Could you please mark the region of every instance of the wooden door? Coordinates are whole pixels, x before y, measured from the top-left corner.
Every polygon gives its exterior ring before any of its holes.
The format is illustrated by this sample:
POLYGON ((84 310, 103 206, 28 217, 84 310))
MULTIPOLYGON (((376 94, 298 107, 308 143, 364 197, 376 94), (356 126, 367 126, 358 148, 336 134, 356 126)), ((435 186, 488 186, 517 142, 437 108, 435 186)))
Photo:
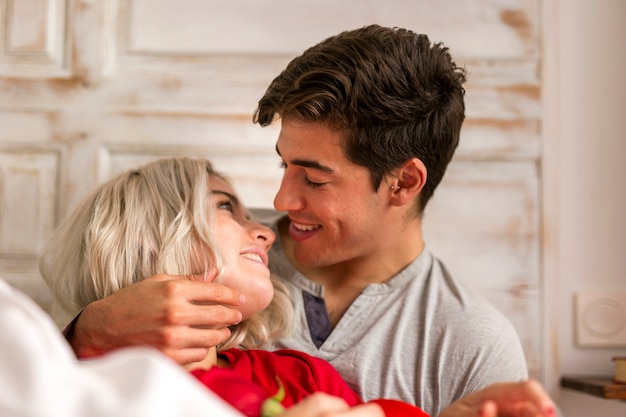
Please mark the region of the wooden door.
POLYGON ((162 156, 179 155, 210 157, 218 169, 229 174, 248 207, 270 207, 281 176, 274 148, 277 129, 253 126, 251 119, 257 101, 270 81, 290 59, 309 46, 337 32, 371 23, 408 27, 445 43, 471 73, 467 86, 467 117, 459 150, 425 214, 426 242, 454 272, 482 292, 514 323, 522 339, 532 375, 539 376, 542 337, 540 255, 541 123, 539 65, 539 0, 513 0, 494 2, 487 0, 384 0, 309 1, 125 0, 0 0, 0 265, 0 275, 50 309, 50 296, 37 271, 38 248, 54 227, 92 186, 123 170, 162 156))

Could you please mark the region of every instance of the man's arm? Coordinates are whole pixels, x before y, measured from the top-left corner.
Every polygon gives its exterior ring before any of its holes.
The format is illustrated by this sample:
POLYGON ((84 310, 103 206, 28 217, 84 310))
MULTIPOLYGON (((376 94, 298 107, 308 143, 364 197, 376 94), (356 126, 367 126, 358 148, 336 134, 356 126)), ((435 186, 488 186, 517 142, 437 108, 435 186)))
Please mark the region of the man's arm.
POLYGON ((513 383, 498 383, 473 393, 454 402, 440 413, 438 417, 468 417, 472 416, 489 417, 556 417, 560 415, 556 406, 540 384, 533 380, 523 382, 513 383))
POLYGON ((317 392, 307 397, 298 403, 289 408, 278 416, 281 417, 386 417, 383 409, 377 404, 361 404, 350 408, 343 399, 321 392, 317 392))
POLYGON ((177 362, 183 364, 201 360, 206 356, 207 349, 225 341, 231 335, 228 326, 238 323, 241 319, 241 313, 233 307, 243 304, 243 296, 230 288, 214 282, 200 282, 195 278, 177 276, 157 275, 130 286, 112 295, 88 305, 77 318, 66 335, 76 355, 80 358, 93 357, 123 347, 143 345, 151 346, 158 349, 177 362))

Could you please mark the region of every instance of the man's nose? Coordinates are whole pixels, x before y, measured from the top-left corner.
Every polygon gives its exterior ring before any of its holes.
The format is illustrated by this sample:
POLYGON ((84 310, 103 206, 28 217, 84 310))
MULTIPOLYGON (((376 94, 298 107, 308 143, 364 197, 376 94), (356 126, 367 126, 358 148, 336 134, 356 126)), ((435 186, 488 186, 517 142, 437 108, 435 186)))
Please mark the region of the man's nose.
POLYGON ((300 187, 294 183, 294 180, 284 175, 280 187, 274 199, 274 206, 277 211, 292 211, 301 210, 304 206, 304 200, 302 196, 300 187))

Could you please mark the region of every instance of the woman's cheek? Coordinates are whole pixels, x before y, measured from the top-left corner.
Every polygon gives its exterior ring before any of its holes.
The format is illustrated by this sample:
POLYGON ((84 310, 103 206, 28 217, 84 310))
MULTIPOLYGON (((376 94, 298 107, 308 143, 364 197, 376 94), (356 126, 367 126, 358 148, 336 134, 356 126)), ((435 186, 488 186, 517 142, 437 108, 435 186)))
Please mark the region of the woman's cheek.
POLYGON ((264 283, 264 284, 260 289, 259 287, 258 295, 259 293, 260 303, 264 304, 263 305, 262 308, 264 308, 268 306, 271 301, 273 297, 273 286, 270 279, 268 278, 264 283))
POLYGON ((246 318, 258 313, 267 307, 271 302, 273 295, 273 287, 269 278, 261 282, 257 282, 256 285, 248 287, 244 290, 238 290, 244 294, 246 301, 242 307, 241 311, 242 315, 246 318))

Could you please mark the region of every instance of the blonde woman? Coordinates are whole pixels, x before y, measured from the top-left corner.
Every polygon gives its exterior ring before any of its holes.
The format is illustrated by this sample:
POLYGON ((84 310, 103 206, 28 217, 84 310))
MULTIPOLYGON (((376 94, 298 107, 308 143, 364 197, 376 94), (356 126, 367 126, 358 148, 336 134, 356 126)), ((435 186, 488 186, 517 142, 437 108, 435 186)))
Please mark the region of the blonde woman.
MULTIPOLYGON (((100 186, 81 203, 56 231, 44 249, 40 261, 40 270, 63 314, 72 317, 88 304, 153 275, 168 274, 218 281, 244 295, 247 302, 238 307, 244 321, 231 328, 232 334, 226 343, 211 349, 202 361, 184 365, 195 376, 246 415, 257 416, 267 406, 290 407, 314 393, 323 392, 342 399, 339 403, 354 406, 363 402, 326 361, 292 350, 269 351, 258 349, 271 347, 271 339, 289 331, 293 314, 288 294, 280 283, 272 279, 268 266, 268 251, 275 239, 274 233, 268 228, 252 220, 229 183, 205 159, 173 158, 160 160, 122 174, 100 186)), ((381 405, 387 415, 426 415, 414 407, 400 402, 378 400, 379 407, 371 406, 365 411, 379 413, 381 405)))

